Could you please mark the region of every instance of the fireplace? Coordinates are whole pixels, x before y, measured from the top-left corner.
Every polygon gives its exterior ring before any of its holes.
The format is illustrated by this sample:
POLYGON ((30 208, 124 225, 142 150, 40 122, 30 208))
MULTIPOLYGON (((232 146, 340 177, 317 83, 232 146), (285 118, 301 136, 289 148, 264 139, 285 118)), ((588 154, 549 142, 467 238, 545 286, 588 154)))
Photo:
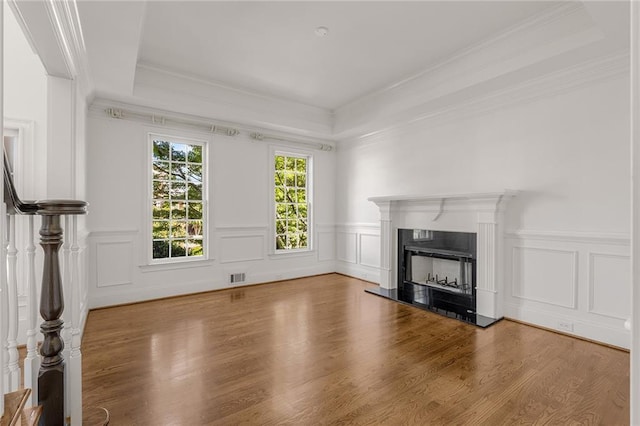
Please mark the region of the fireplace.
POLYGON ((389 196, 368 198, 380 208, 380 286, 366 291, 385 297, 485 327, 502 318, 502 277, 503 273, 502 226, 504 212, 508 199, 515 195, 514 190, 488 193, 417 196, 389 196))
POLYGON ((476 322, 476 233, 440 231, 414 229, 398 229, 398 283, 397 298, 401 301, 471 322, 476 322))

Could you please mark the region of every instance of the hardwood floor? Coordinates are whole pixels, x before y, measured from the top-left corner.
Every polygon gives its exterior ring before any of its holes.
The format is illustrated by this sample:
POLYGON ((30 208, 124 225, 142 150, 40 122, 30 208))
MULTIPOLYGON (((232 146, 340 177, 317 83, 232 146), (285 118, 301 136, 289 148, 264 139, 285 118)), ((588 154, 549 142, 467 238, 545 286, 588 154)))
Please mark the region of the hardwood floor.
POLYGON ((363 289, 372 284, 336 274, 326 275, 238 289, 226 290, 94 311, 90 312, 83 342, 83 380, 84 406, 101 406, 109 409, 112 425, 292 424, 297 425, 342 424, 475 424, 589 424, 624 425, 629 423, 629 353, 505 320, 485 330, 364 293, 363 289))

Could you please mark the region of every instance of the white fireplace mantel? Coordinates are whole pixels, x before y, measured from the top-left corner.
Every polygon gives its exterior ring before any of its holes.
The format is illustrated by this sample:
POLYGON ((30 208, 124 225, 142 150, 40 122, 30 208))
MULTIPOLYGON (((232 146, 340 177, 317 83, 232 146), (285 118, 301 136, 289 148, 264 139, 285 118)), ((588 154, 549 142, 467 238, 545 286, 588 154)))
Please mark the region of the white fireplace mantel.
POLYGON ((380 287, 387 289, 397 289, 397 230, 404 228, 477 233, 477 280, 476 284, 477 304, 477 313, 492 318, 501 318, 503 310, 502 303, 503 249, 503 216, 508 200, 517 194, 516 190, 505 190, 495 192, 436 195, 406 195, 371 197, 367 200, 375 203, 380 210, 380 256, 381 262, 380 287))

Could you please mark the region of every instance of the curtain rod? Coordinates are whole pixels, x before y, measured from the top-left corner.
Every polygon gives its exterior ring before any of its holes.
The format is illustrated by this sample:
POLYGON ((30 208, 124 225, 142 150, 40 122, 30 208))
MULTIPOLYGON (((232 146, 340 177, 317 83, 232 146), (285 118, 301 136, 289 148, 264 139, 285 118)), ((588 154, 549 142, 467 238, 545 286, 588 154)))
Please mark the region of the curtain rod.
POLYGON ((105 111, 109 117, 116 119, 125 119, 144 122, 151 121, 152 124, 169 125, 172 123, 182 126, 187 126, 197 128, 212 133, 217 133, 224 134, 228 136, 236 136, 241 132, 237 129, 229 127, 216 125, 202 121, 189 120, 163 116, 152 114, 147 114, 119 108, 107 108, 105 111))
POLYGON ((289 139, 271 135, 255 132, 253 132, 249 135, 252 139, 260 141, 265 140, 270 140, 286 142, 293 142, 297 144, 308 146, 322 151, 330 151, 334 148, 331 145, 327 144, 309 142, 289 139))
MULTIPOLYGON (((218 125, 202 120, 191 120, 148 113, 144 113, 118 108, 109 107, 104 110, 107 115, 111 118, 145 122, 149 122, 165 126, 184 126, 212 133, 222 134, 228 136, 236 136, 242 133, 239 129, 232 127, 218 125)), ((317 143, 286 138, 257 132, 250 132, 249 137, 254 140, 260 141, 269 140, 293 143, 304 146, 323 151, 331 151, 333 148, 331 144, 317 143)))

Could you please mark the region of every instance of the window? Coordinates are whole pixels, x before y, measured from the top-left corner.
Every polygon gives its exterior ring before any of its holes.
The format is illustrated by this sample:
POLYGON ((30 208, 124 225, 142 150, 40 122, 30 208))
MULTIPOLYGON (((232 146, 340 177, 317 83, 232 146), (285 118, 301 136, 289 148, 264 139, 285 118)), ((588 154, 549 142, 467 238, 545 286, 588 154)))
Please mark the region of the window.
POLYGON ((205 170, 205 146, 203 142, 155 135, 150 135, 152 166, 152 185, 151 226, 152 260, 175 259, 204 258, 206 246, 204 235, 206 212, 206 203, 204 182, 205 170))
POLYGON ((276 252, 299 250, 309 250, 311 245, 310 236, 310 206, 311 202, 310 183, 311 156, 287 153, 276 152, 274 159, 274 174, 275 246, 276 252))

